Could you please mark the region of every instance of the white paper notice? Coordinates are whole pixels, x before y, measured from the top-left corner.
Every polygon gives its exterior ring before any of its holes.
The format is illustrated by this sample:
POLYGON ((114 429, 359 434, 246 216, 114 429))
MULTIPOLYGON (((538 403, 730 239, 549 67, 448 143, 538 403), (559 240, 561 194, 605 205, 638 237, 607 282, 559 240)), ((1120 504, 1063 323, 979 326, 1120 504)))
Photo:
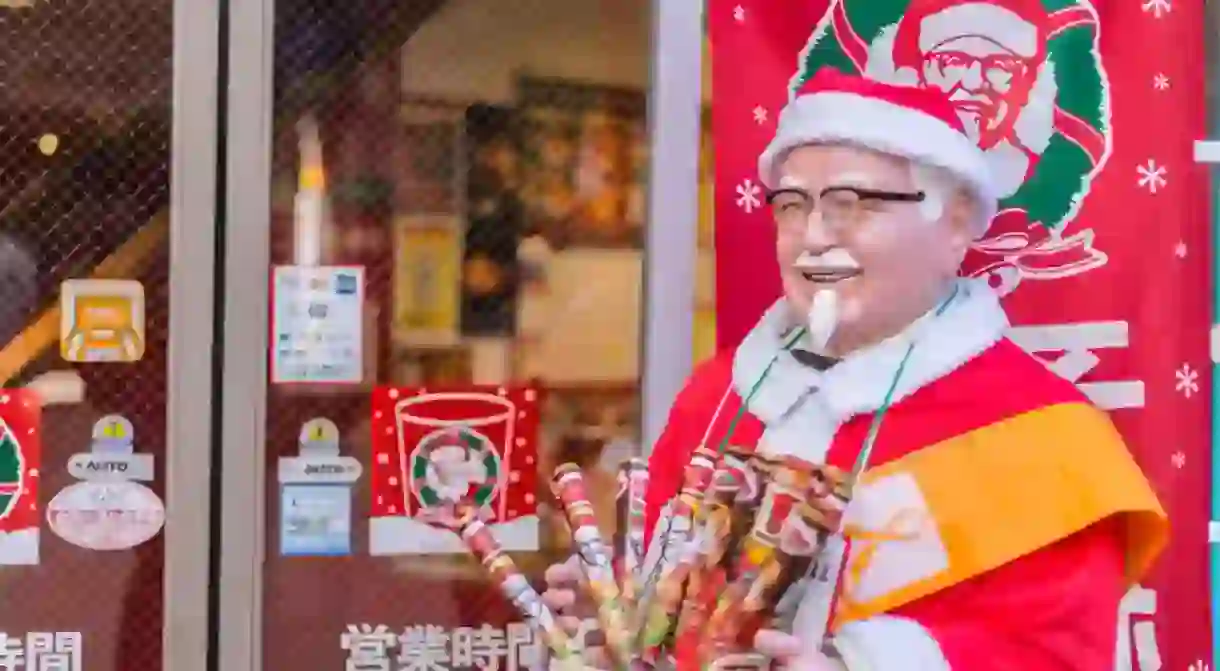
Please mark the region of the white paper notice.
POLYGON ((363 340, 364 268, 355 266, 276 266, 274 270, 271 378, 273 383, 361 383, 363 376, 363 340))

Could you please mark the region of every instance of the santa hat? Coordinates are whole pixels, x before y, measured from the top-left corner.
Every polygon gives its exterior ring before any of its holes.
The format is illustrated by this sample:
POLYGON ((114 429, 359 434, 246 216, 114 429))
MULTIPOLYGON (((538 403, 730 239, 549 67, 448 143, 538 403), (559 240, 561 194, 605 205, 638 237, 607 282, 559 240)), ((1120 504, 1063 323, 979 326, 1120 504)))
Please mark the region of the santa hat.
POLYGON ((1041 59, 1044 55, 1049 16, 1040 0, 913 0, 907 8, 900 23, 895 44, 895 60, 910 66, 922 54, 927 53, 949 42, 959 43, 978 40, 1003 47, 1019 57, 1041 59))
POLYGON ((935 89, 883 83, 823 68, 812 77, 781 113, 775 137, 759 158, 760 179, 768 188, 775 188, 778 177, 776 168, 790 150, 804 145, 826 143, 847 143, 906 158, 925 165, 943 168, 959 178, 973 191, 981 208, 980 235, 995 212, 997 191, 982 152, 966 134, 953 106, 943 92, 935 89))

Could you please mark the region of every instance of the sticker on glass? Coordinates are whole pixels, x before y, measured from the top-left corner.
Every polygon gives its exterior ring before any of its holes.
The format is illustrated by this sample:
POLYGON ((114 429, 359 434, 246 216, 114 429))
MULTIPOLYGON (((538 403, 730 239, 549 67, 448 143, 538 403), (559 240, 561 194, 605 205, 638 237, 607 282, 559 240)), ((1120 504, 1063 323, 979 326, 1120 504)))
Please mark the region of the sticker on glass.
POLYGON ((299 456, 279 458, 278 477, 280 485, 280 551, 284 556, 330 556, 351 554, 351 511, 352 489, 364 470, 358 459, 340 455, 339 430, 332 420, 316 418, 305 423, 299 432, 299 456))
POLYGON ((98 420, 93 427, 90 452, 73 455, 68 462, 68 474, 80 481, 62 489, 47 506, 47 518, 51 531, 70 544, 90 550, 107 551, 129 549, 154 538, 164 526, 165 510, 163 502, 155 492, 140 482, 151 482, 154 478, 154 455, 136 453, 136 433, 132 421, 120 415, 109 415, 98 420))
POLYGON ((61 285, 60 306, 61 314, 60 337, 61 356, 68 361, 85 363, 112 362, 129 363, 141 360, 145 350, 145 298, 143 284, 134 280, 100 280, 67 280, 61 285))

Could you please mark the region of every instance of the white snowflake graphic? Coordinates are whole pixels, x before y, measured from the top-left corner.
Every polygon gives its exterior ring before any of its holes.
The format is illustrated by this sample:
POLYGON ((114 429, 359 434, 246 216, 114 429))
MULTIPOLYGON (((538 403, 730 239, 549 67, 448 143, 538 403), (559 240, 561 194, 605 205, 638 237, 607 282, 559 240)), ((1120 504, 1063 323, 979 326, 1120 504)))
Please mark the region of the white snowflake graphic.
POLYGON ((1181 469, 1184 467, 1186 460, 1186 455, 1181 451, 1177 451, 1171 456, 1171 460, 1173 465, 1176 469, 1181 469))
POLYGON ((1175 391, 1181 392, 1186 398, 1190 398, 1191 396, 1199 391, 1198 372, 1192 368, 1189 364, 1183 364, 1181 368, 1175 372, 1176 382, 1175 387, 1175 391))
POLYGON ((756 123, 760 125, 766 122, 768 117, 768 111, 763 106, 756 106, 752 111, 753 117, 756 123))
POLYGON ((1180 241, 1175 245, 1174 252, 1175 256, 1179 258, 1186 258, 1188 251, 1188 247, 1184 241, 1180 241))
POLYGON ((1190 664, 1187 671, 1210 671, 1210 667, 1207 663, 1202 660, 1198 660, 1190 664))
POLYGON ((747 213, 752 213, 755 209, 759 209, 762 205, 761 198, 761 188, 749 179, 746 179, 736 187, 736 192, 738 196, 735 203, 747 213))
POLYGON ((1162 73, 1157 73, 1153 79, 1153 88, 1159 91, 1164 91, 1170 88, 1170 84, 1169 79, 1162 73))
POLYGON ((1158 166, 1154 160, 1149 159, 1146 165, 1137 166, 1137 172, 1139 176, 1138 182, 1138 186, 1147 188, 1151 194, 1156 194, 1159 188, 1164 187, 1167 183, 1167 169, 1163 166, 1158 166))
POLYGON ((1159 19, 1172 11, 1170 0, 1144 0, 1140 8, 1146 13, 1152 13, 1155 18, 1159 19))
POLYGON ((734 6, 733 15, 735 20, 740 23, 745 21, 745 9, 740 5, 734 6))

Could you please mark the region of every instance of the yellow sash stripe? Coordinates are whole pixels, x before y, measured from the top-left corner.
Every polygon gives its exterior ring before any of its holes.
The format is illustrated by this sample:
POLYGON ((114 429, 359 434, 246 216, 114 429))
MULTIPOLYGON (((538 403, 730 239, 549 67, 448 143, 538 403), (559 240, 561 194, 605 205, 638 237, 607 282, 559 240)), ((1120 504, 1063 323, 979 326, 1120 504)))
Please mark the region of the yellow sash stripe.
MULTIPOLYGON (((862 486, 900 473, 914 478, 927 505, 927 510, 895 511, 888 528, 910 529, 899 517, 912 514, 931 519, 948 554, 948 568, 866 601, 853 601, 849 590, 840 603, 836 625, 882 613, 987 572, 1054 543, 1109 517, 1119 517, 1126 528, 1126 577, 1132 584, 1145 574, 1168 540, 1168 520, 1154 493, 1107 416, 1089 405, 1073 403, 1042 408, 960 435, 868 471, 862 486)), ((868 553, 886 540, 887 529, 868 529, 855 544, 846 582, 850 586, 868 566, 868 553)))

